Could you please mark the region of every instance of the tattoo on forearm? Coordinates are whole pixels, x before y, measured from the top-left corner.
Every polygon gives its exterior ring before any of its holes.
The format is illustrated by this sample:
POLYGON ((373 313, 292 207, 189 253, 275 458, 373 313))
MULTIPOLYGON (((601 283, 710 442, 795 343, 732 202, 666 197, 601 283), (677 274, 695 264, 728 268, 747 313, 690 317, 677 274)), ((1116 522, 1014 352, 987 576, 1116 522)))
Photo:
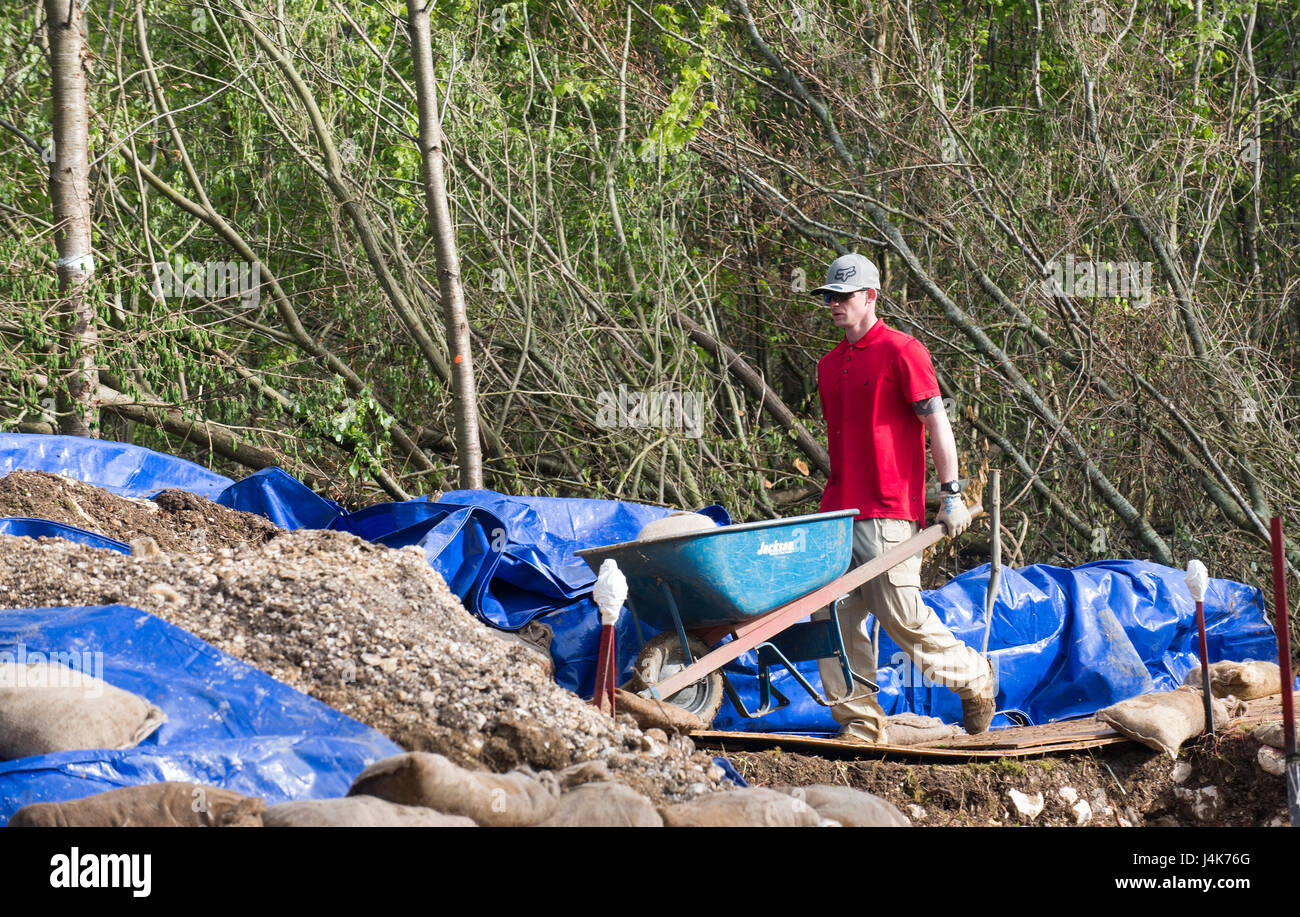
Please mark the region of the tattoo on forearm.
POLYGON ((926 416, 937 412, 943 410, 942 398, 935 396, 930 398, 914 401, 912 405, 914 412, 919 416, 926 416))

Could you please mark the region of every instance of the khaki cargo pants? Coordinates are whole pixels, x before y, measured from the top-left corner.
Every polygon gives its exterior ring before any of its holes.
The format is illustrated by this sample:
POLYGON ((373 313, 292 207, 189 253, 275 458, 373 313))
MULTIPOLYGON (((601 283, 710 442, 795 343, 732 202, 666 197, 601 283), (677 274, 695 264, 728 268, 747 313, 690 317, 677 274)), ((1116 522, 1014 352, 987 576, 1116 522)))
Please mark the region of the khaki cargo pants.
MULTIPOLYGON (((992 692, 994 687, 988 663, 977 651, 956 639, 954 635, 922 601, 920 586, 921 553, 873 579, 841 601, 838 614, 849 665, 859 674, 876 681, 875 655, 867 628, 867 617, 874 611, 885 633, 911 658, 916 668, 927 680, 947 686, 964 699, 992 692)), ((919 531, 918 523, 897 519, 867 519, 853 522, 853 561, 857 567, 904 542, 919 531)), ((835 720, 862 739, 873 742, 885 742, 886 716, 875 696, 830 707, 835 720)), ((818 663, 823 685, 829 701, 850 696, 837 660, 822 660, 818 663)), ((814 619, 827 620, 831 611, 825 608, 814 615, 814 619)), ((851 693, 861 692, 864 688, 854 685, 851 693)))

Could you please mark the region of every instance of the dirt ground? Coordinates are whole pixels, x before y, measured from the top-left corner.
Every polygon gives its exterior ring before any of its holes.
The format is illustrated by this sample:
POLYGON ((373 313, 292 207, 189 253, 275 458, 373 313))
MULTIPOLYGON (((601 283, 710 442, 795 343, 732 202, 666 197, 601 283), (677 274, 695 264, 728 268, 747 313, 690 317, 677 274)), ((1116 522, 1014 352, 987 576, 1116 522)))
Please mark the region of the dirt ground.
POLYGON ((1260 743, 1239 731, 1214 739, 1207 736, 1182 748, 1178 761, 1136 743, 1111 745, 1088 751, 960 764, 891 760, 831 759, 779 750, 733 752, 719 746, 751 786, 833 784, 865 790, 891 801, 917 826, 1008 826, 1021 825, 1068 826, 1278 826, 1286 823, 1285 779, 1262 771, 1256 760, 1260 743), (1041 793, 1043 811, 1031 819, 1018 811, 1009 791, 1016 790, 1032 800, 1041 793))

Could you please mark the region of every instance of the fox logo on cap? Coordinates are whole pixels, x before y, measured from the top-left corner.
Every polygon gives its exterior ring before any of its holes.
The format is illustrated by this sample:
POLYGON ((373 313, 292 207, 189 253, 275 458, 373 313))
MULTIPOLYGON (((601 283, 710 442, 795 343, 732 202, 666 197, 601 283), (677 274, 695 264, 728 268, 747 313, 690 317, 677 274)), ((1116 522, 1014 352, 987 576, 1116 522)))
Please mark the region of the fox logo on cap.
POLYGON ((818 296, 827 293, 848 293, 868 289, 879 289, 880 283, 879 271, 873 263, 861 254, 851 253, 838 257, 827 269, 826 283, 810 292, 818 296))

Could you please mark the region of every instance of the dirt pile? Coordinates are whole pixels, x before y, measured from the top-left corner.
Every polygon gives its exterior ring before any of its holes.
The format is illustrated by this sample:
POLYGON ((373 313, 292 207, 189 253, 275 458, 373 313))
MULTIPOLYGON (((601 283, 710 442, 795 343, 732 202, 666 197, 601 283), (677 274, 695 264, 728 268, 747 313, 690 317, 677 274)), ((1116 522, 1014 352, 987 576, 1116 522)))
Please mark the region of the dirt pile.
POLYGON ((124 498, 80 481, 45 472, 15 471, 0 478, 0 516, 24 516, 47 519, 88 530, 127 543, 140 536, 152 537, 164 551, 183 551, 262 544, 281 533, 279 529, 264 517, 228 509, 200 496, 181 490, 164 491, 152 500, 124 498))
MULTIPOLYGON (((555 769, 586 760, 603 760, 613 777, 658 801, 689 798, 720 787, 722 772, 687 739, 647 736, 625 717, 616 722, 552 681, 531 650, 502 638, 466 611, 416 547, 393 551, 344 533, 321 531, 285 532, 263 543, 201 547, 188 512, 219 519, 210 502, 190 495, 192 505, 181 511, 133 510, 172 528, 150 536, 169 535, 181 550, 147 549, 137 557, 89 548, 63 540, 0 536, 0 608, 126 603, 150 612, 388 735, 408 750, 436 751, 468 767, 555 769)), ((50 495, 65 510, 70 497, 88 517, 80 525, 128 541, 146 531, 135 526, 143 515, 129 516, 122 529, 107 525, 94 511, 119 513, 122 501, 100 491, 96 499, 83 499, 85 485, 69 481, 50 495)), ((26 482, 10 474, 0 485, 19 493, 26 482)), ((222 530, 257 533, 257 525, 244 520, 222 530)), ((29 505, 23 515, 52 516, 47 507, 29 505)))

